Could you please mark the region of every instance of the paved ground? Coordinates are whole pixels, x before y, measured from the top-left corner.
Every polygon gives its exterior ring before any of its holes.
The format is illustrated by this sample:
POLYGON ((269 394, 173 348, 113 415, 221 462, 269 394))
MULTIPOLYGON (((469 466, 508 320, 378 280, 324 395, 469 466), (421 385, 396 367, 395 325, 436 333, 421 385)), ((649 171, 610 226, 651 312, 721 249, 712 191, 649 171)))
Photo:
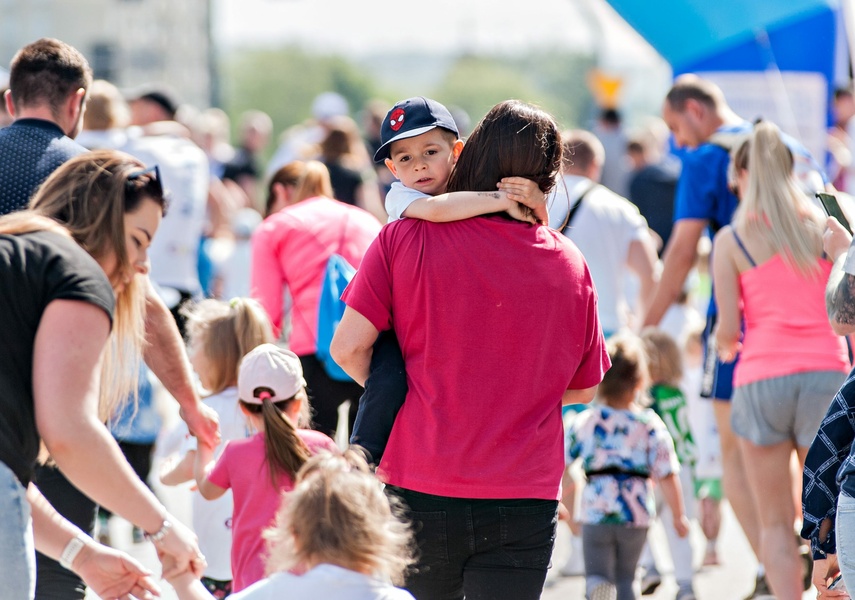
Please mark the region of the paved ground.
MULTIPOLYGON (((743 600, 753 589, 756 567, 756 561, 730 509, 725 502, 722 528, 719 543, 719 554, 723 565, 699 569, 695 578, 695 589, 698 600, 743 600)), ((542 600, 584 600, 584 580, 583 576, 561 577, 557 568, 566 562, 569 551, 569 529, 560 524, 552 568, 548 576, 542 600)), ((155 572, 159 574, 159 565, 152 546, 148 543, 132 544, 130 524, 115 517, 110 524, 111 535, 116 545, 140 560, 155 572)), ((663 582, 654 595, 643 597, 650 600, 673 600, 676 593, 676 584, 668 568, 667 547, 662 531, 653 529, 654 549, 659 564, 667 566, 663 570, 663 582)), ((165 488, 155 484, 155 491, 164 502, 172 514, 182 521, 189 524, 190 514, 189 488, 165 488)), ((699 528, 695 525, 691 534, 696 556, 700 557, 705 542, 699 528)), ((164 600, 176 600, 176 596, 164 581, 164 600)), ((803 596, 804 600, 814 600, 816 591, 808 591, 803 596)), ((96 600, 91 594, 86 600, 96 600)), ((156 463, 153 472, 158 472, 156 463)))
MULTIPOLYGON (((729 507, 725 503, 725 509, 718 547, 722 566, 700 568, 696 573, 694 584, 698 600, 743 600, 753 589, 757 563, 750 548, 729 507)), ((582 600, 584 596, 584 577, 562 577, 557 571, 567 558, 569 543, 569 530, 562 524, 553 560, 554 565, 549 574, 542 600, 582 600)), ((662 584, 653 595, 642 597, 652 600, 673 600, 678 589, 670 572, 665 574, 662 584)), ((659 564, 670 564, 667 555, 667 545, 662 530, 653 530, 654 550, 659 564)), ((691 533, 698 564, 705 542, 699 527, 694 525, 691 533)), ((814 588, 803 595, 804 600, 812 600, 817 596, 814 588)))
MULTIPOLYGON (((742 600, 753 588, 756 562, 743 535, 736 525, 732 513, 726 507, 719 544, 719 552, 723 565, 701 569, 696 573, 695 588, 698 600, 742 600)), ((546 600, 584 600, 584 578, 580 576, 563 577, 558 574, 558 568, 567 560, 569 544, 569 530, 561 523, 551 571, 542 598, 546 600)), ((157 562, 151 544, 131 544, 130 525, 120 519, 112 519, 111 532, 117 544, 157 572, 157 562)), ((175 515, 182 519, 189 517, 187 505, 187 491, 164 491, 166 502, 175 515)), ((651 600, 672 600, 676 592, 676 585, 670 573, 666 568, 662 584, 654 595, 643 597, 651 600)), ((654 530, 654 551, 662 564, 668 565, 668 560, 660 551, 666 547, 663 533, 654 530)), ((692 533, 693 542, 699 556, 704 543, 700 529, 695 527, 692 533)), ((175 600, 175 595, 164 582, 164 599, 175 600)), ((804 600, 811 600, 816 597, 814 591, 805 592, 804 600)))

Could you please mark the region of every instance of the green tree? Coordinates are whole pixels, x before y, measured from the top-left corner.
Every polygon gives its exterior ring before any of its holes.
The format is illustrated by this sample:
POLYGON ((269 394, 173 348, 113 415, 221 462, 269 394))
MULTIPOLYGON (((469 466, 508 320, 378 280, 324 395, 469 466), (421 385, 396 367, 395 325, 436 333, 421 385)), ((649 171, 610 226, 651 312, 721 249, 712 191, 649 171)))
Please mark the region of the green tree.
POLYGON ((437 98, 450 105, 458 106, 467 112, 475 123, 495 104, 507 99, 517 99, 538 105, 555 116, 562 127, 574 127, 582 123, 591 106, 591 96, 584 83, 587 71, 593 63, 589 56, 570 54, 558 55, 530 54, 518 58, 463 56, 451 68, 445 80, 435 92, 437 98))
POLYGON ((223 69, 223 107, 232 120, 233 126, 242 112, 249 109, 259 109, 269 114, 274 124, 274 132, 280 132, 311 117, 311 104, 316 96, 325 91, 334 91, 343 95, 348 101, 354 111, 359 109, 372 94, 374 87, 371 77, 341 56, 310 54, 295 46, 286 48, 239 50, 225 59, 223 69))

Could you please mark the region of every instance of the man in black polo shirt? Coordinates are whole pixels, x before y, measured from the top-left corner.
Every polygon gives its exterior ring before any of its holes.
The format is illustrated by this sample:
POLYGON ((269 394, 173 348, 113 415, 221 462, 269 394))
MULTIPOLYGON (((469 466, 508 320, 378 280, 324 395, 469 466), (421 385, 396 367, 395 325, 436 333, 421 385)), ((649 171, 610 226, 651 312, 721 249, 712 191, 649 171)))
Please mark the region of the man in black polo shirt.
POLYGON ((59 40, 44 38, 23 47, 12 60, 9 82, 10 88, 5 94, 6 108, 14 120, 10 126, 0 131, 0 202, 0 216, 26 207, 33 192, 55 169, 69 159, 87 150, 72 140, 81 129, 87 94, 92 82, 92 71, 86 59, 78 50, 59 40))

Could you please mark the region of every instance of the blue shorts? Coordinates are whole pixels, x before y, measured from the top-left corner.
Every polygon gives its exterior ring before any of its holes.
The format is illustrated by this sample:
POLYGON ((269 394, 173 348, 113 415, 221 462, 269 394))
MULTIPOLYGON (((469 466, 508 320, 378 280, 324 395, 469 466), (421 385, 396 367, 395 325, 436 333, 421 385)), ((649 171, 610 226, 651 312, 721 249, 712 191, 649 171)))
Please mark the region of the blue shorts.
POLYGON ((716 313, 707 314, 706 324, 703 335, 704 355, 704 370, 701 388, 701 397, 706 398, 725 401, 730 401, 733 394, 733 379, 735 367, 738 361, 738 354, 734 362, 724 363, 719 360, 714 345, 714 338, 712 334, 716 321, 716 313))

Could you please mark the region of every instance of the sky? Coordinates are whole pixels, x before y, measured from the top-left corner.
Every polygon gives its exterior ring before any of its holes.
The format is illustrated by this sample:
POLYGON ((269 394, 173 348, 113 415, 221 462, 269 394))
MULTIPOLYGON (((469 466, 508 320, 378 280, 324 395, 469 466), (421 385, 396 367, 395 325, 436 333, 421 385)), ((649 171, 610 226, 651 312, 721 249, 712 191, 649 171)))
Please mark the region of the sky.
POLYGON ((658 55, 601 0, 528 0, 512 3, 493 0, 441 0, 396 2, 385 0, 214 0, 214 32, 223 47, 296 43, 304 47, 356 56, 379 52, 424 53, 446 53, 461 50, 496 52, 510 52, 534 48, 588 49, 598 40, 609 39, 601 47, 604 61, 639 60, 658 61, 658 55), (600 27, 604 33, 594 34, 600 27))

